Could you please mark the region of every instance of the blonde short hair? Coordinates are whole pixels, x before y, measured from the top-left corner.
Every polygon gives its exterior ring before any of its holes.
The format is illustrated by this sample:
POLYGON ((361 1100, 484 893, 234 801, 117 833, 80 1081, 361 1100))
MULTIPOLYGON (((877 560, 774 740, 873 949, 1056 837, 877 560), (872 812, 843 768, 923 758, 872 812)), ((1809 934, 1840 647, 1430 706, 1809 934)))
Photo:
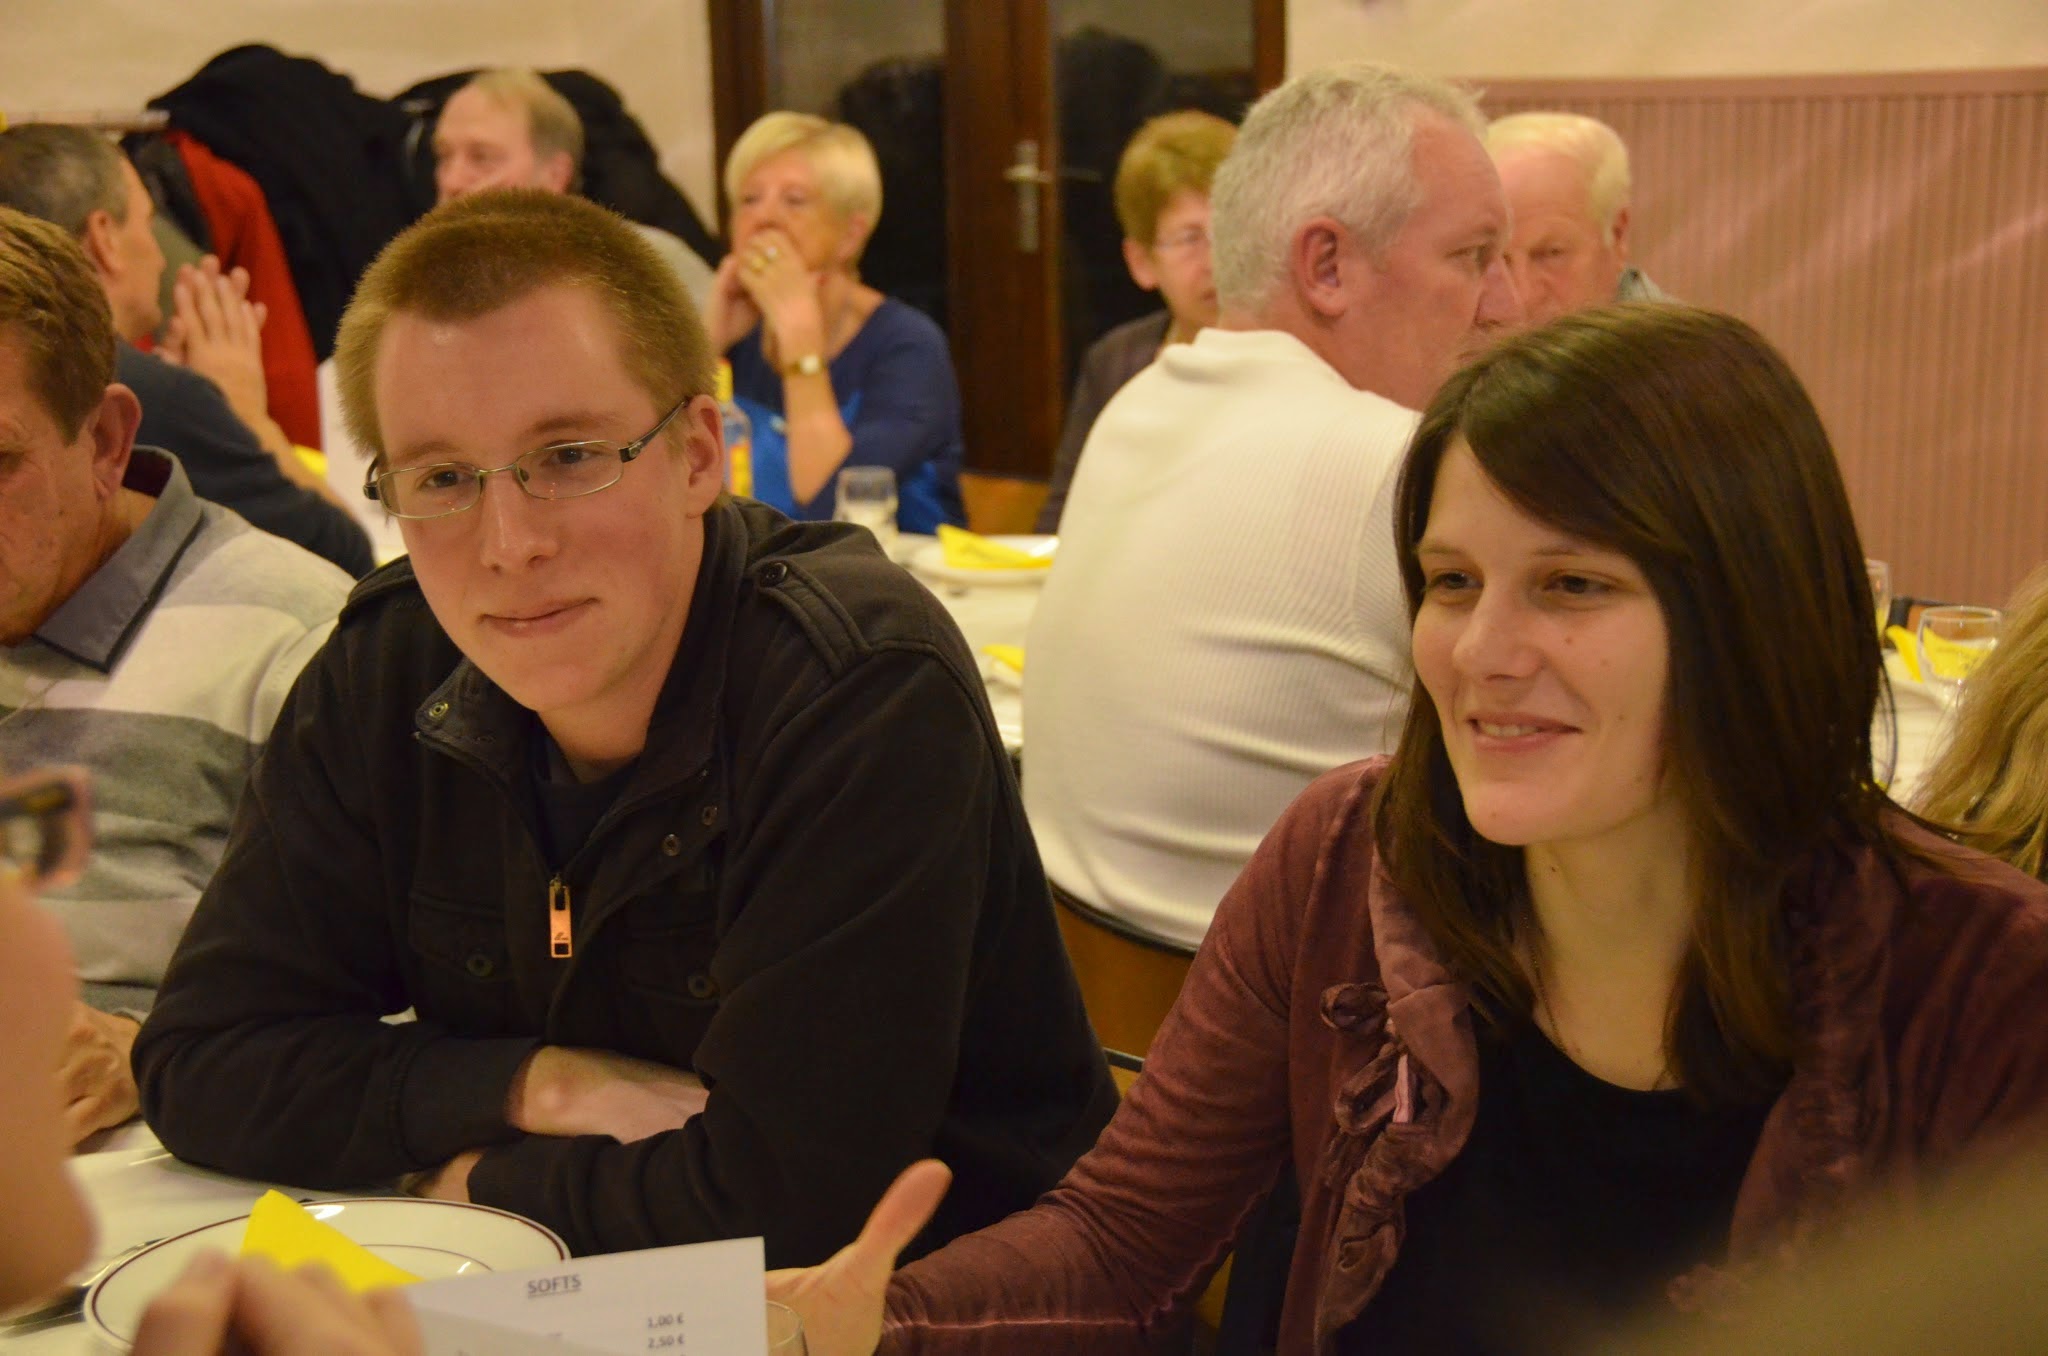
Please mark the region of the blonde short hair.
POLYGON ((561 284, 588 290, 616 320, 628 373, 661 407, 712 390, 713 354, 699 314, 672 270, 622 216, 580 197, 522 188, 485 190, 441 205, 396 237, 366 270, 341 321, 335 353, 344 418, 349 432, 382 468, 385 454, 375 399, 375 372, 383 330, 393 314, 409 313, 434 321, 467 321, 495 312, 546 286, 561 284))
POLYGON ((529 141, 538 160, 560 153, 568 154, 571 165, 570 190, 579 189, 585 150, 585 132, 574 106, 536 71, 530 68, 501 68, 480 72, 461 88, 482 94, 500 107, 524 111, 527 118, 529 141))
POLYGON ((1557 111, 1539 111, 1507 115, 1488 124, 1484 139, 1488 153, 1496 158, 1520 149, 1545 149, 1564 154, 1580 166, 1586 176, 1588 217, 1610 240, 1619 214, 1629 205, 1632 187, 1628 148, 1613 127, 1587 115, 1557 111))
POLYGON ((839 218, 861 216, 870 232, 878 222, 882 208, 881 171, 870 143, 858 129, 817 116, 789 111, 774 111, 761 116, 742 133, 727 159, 723 180, 729 202, 738 203, 742 184, 760 165, 789 150, 802 151, 815 174, 822 197, 839 218))
POLYGON ((1114 204, 1119 223, 1126 237, 1149 245, 1156 235, 1158 218, 1175 195, 1183 190, 1208 195, 1214 176, 1235 142, 1236 128, 1225 119, 1197 110, 1182 110, 1157 116, 1142 125, 1122 152, 1114 184, 1114 204))
POLYGON ((1226 311, 1261 307, 1286 277, 1287 249, 1295 230, 1324 215, 1345 224, 1374 255, 1389 246, 1422 199, 1410 155, 1418 115, 1438 115, 1478 135, 1485 125, 1471 93, 1448 82, 1376 63, 1346 63, 1304 72, 1272 90, 1251 108, 1211 188, 1214 280, 1219 299, 1226 311))

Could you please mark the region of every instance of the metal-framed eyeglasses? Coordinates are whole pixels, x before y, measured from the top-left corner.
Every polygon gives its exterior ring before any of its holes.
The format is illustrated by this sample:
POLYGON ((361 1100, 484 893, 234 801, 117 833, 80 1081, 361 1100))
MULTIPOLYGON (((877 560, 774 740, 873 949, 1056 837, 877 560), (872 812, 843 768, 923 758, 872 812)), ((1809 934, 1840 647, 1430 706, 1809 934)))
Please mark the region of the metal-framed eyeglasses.
POLYGON ((34 890, 59 886, 76 879, 83 869, 91 841, 91 799, 89 774, 80 768, 45 768, 0 782, 0 872, 10 873, 34 890))
POLYGON ((1188 226, 1166 237, 1155 238, 1151 245, 1155 254, 1188 254, 1198 250, 1208 250, 1213 244, 1208 226, 1188 226))
POLYGON ((556 443, 531 450, 506 465, 486 469, 459 462, 443 462, 401 468, 370 476, 363 487, 365 496, 380 503, 396 518, 418 520, 441 518, 473 508, 481 499, 485 478, 506 472, 526 495, 540 500, 559 500, 597 493, 620 482, 625 465, 638 457, 690 401, 687 394, 670 407, 647 433, 629 443, 595 440, 556 443))

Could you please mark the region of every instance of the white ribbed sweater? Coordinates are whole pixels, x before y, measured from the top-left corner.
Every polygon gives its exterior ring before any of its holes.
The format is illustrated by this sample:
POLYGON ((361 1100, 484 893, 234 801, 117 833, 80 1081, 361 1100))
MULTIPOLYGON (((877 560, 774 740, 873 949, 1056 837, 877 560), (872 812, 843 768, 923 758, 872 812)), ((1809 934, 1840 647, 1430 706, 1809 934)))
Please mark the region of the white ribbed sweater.
POLYGON ((1061 523, 1061 546, 1029 631, 1024 702, 1026 807, 1050 877, 1067 891, 1148 931, 1192 945, 1201 941, 1216 903, 1282 809, 1321 771, 1392 747, 1405 711, 1409 679, 1408 630, 1391 538, 1394 481, 1418 415, 1381 397, 1354 389, 1300 341, 1283 332, 1210 330, 1167 350, 1108 403, 1087 441, 1061 523))

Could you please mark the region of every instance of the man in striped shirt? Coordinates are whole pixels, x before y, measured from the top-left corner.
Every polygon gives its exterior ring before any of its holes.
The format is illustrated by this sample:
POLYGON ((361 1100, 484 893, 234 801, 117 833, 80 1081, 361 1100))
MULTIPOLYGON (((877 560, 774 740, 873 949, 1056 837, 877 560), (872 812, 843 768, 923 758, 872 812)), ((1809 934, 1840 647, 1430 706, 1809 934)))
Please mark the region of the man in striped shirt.
POLYGON ((134 1114, 137 1096, 127 1057, 137 1020, 117 1010, 146 1006, 181 931, 222 851, 236 801, 291 681, 323 640, 351 584, 342 570, 196 496, 180 465, 167 453, 134 445, 140 409, 132 392, 114 381, 115 337, 107 299, 77 242, 49 223, 0 207, 0 762, 13 768, 60 762, 85 765, 95 778, 97 848, 82 879, 45 899, 66 923, 86 988, 60 1075, 73 1141, 134 1114))

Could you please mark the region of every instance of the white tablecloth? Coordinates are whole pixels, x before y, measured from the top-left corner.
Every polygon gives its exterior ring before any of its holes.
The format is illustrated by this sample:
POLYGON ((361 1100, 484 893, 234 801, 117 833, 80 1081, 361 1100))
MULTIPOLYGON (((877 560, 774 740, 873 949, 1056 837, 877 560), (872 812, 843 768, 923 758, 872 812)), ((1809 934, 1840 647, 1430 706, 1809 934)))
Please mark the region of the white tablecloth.
MULTIPOLYGON (((1935 688, 1911 678, 1898 654, 1887 650, 1886 665, 1897 716, 1897 755, 1889 787, 1893 799, 1903 805, 1911 806, 1926 775, 1945 742, 1951 704, 1947 696, 1935 688)), ((1874 750, 1882 773, 1887 746, 1882 709, 1873 734, 1874 750)))
MULTIPOLYGON (((994 718, 1007 748, 1014 756, 1023 745, 1021 677, 985 654, 984 647, 994 645, 1022 647, 1040 594, 1038 582, 965 585, 911 573, 935 595, 959 627, 981 668, 994 718)), ((915 534, 902 536, 892 553, 897 560, 908 559, 919 547, 936 539, 915 534)))

